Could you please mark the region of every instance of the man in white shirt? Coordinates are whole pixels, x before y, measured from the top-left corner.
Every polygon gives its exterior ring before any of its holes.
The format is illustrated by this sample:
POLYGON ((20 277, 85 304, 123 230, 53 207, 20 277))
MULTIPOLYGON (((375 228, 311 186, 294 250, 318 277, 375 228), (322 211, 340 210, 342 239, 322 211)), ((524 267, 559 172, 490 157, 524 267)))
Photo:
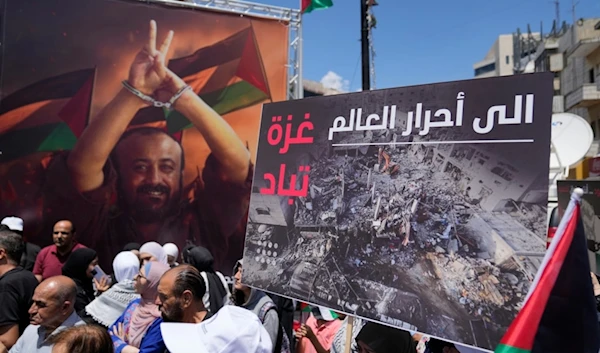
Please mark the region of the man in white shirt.
POLYGON ((29 310, 30 320, 30 324, 25 330, 23 334, 17 341, 14 346, 10 349, 9 353, 51 353, 53 345, 49 342, 48 338, 66 328, 84 324, 83 320, 74 312, 74 305, 77 292, 76 285, 70 278, 63 276, 55 276, 47 279, 40 283, 35 290, 32 299, 33 304, 29 310))
POLYGON ((213 316, 198 323, 161 323, 161 332, 166 346, 171 353, 273 353, 273 345, 268 333, 257 316, 251 311, 231 305, 227 305, 222 308, 213 316))

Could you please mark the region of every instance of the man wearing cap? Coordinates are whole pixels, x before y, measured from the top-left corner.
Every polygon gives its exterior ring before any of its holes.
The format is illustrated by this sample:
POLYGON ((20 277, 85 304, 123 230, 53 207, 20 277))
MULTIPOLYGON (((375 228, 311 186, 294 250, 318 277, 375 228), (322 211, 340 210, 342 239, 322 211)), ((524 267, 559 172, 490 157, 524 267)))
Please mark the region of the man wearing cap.
POLYGON ((312 308, 311 314, 306 323, 302 325, 296 333, 298 340, 297 353, 315 353, 330 350, 335 335, 340 328, 342 323, 338 318, 337 314, 326 308, 318 306, 312 308))
POLYGON ((187 323, 161 323, 161 332, 167 348, 171 353, 272 353, 273 347, 269 335, 256 315, 245 309, 233 306, 224 306, 214 316, 197 324, 187 323))
MULTIPOLYGON (((34 244, 28 242, 24 242, 24 248, 23 253, 20 260, 20 266, 28 271, 33 271, 34 266, 36 258, 42 248, 34 244)), ((24 225, 23 219, 14 216, 4 217, 1 224, 5 226, 12 231, 20 235, 24 240, 23 232, 24 228, 23 223, 24 225)))

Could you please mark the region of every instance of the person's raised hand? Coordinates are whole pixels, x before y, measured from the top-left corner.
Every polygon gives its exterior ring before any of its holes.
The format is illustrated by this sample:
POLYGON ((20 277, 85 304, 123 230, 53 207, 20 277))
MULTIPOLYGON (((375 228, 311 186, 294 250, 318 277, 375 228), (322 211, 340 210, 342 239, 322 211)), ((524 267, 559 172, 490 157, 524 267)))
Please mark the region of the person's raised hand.
POLYGON ((170 31, 158 50, 156 47, 157 35, 157 22, 151 19, 149 27, 149 35, 148 42, 136 56, 130 68, 129 77, 129 84, 141 92, 150 96, 161 86, 166 76, 166 58, 173 36, 174 32, 170 31))
POLYGON ((103 293, 110 289, 109 277, 107 276, 103 276, 99 282, 95 277, 93 280, 97 290, 99 293, 103 293))

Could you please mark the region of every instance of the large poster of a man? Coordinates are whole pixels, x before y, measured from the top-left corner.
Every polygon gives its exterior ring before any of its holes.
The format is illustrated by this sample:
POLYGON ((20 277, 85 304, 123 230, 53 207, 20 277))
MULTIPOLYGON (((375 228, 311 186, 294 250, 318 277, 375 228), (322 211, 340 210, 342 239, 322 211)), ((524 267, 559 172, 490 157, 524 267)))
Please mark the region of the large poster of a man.
POLYGON ((26 220, 26 235, 29 241, 45 246, 51 240, 49 227, 60 218, 74 221, 80 242, 97 250, 105 268, 127 243, 153 241, 175 243, 181 248, 190 243, 206 246, 213 252, 217 269, 230 270, 242 253, 245 221, 249 196, 261 103, 286 98, 285 66, 287 62, 287 28, 279 22, 189 9, 155 6, 127 1, 16 1, 6 0, 3 9, 5 48, 2 64, 2 100, 0 104, 0 169, 2 198, 0 214, 16 214, 26 220), (26 176, 27 182, 19 183, 26 176))

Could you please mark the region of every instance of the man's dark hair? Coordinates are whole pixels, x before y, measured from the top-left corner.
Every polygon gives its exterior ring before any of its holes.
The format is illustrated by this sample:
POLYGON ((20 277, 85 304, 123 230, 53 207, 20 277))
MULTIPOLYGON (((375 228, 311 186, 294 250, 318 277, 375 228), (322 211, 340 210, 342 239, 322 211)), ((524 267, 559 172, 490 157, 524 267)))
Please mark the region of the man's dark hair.
POLYGON ((185 170, 185 160, 183 151, 183 147, 180 142, 171 135, 167 133, 163 130, 159 128, 145 126, 147 127, 142 127, 130 129, 123 133, 117 144, 114 148, 111 154, 110 158, 115 168, 118 171, 120 167, 118 164, 116 157, 116 152, 120 143, 124 141, 128 138, 135 135, 148 136, 159 135, 163 135, 167 136, 171 139, 178 144, 181 150, 181 171, 185 170))
POLYGON ((449 342, 444 341, 432 338, 427 342, 427 344, 426 345, 430 352, 433 353, 443 353, 443 349, 447 347, 450 348, 455 348, 455 345, 449 342))
POLYGON ((11 263, 15 265, 18 265, 24 250, 24 245, 23 238, 18 234, 10 230, 0 230, 0 247, 5 249, 8 258, 11 263))
POLYGON ((202 277, 200 273, 197 269, 190 265, 182 265, 177 268, 179 271, 176 276, 174 282, 173 294, 180 298, 184 291, 189 290, 192 292, 193 296, 196 301, 201 301, 206 291, 206 286, 202 277))
POLYGON ((60 222, 69 222, 71 225, 71 233, 74 234, 76 233, 76 228, 75 224, 72 220, 68 219, 59 219, 53 224, 55 225, 60 222))

